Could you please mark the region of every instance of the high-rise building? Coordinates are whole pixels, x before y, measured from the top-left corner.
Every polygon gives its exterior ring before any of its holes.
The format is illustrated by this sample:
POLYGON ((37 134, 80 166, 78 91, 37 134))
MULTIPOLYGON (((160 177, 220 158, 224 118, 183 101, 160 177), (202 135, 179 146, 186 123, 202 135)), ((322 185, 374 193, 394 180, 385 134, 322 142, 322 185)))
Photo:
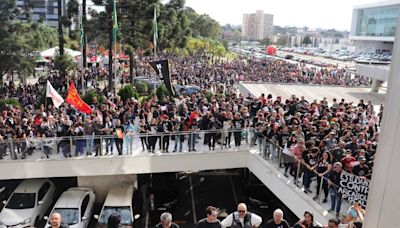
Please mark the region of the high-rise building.
POLYGON ((368 53, 392 53, 393 45, 397 23, 397 19, 400 14, 400 0, 393 0, 391 1, 383 1, 371 4, 356 6, 354 7, 353 12, 350 36, 350 39, 355 41, 356 51, 368 53))
POLYGON ((242 31, 242 38, 246 40, 252 41, 257 40, 261 40, 265 38, 272 38, 273 32, 273 15, 271 14, 266 14, 261 10, 257 10, 255 14, 244 14, 243 16, 242 31))
MULTIPOLYGON (((16 5, 22 8, 26 9, 29 4, 30 4, 31 18, 33 21, 37 21, 42 22, 52 27, 57 27, 58 25, 58 0, 36 0, 32 1, 26 0, 17 0, 16 5)), ((66 9, 67 1, 69 0, 63 0, 61 1, 62 5, 62 12, 64 16, 66 13, 66 9)), ((23 15, 21 19, 25 19, 23 15)))

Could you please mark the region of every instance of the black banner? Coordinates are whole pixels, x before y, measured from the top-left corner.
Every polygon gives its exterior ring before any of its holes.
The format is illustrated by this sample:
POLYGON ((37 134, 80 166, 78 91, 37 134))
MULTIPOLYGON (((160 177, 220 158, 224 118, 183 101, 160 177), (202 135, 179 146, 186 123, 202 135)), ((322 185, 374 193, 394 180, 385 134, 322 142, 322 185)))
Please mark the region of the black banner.
POLYGON ((340 178, 340 185, 338 191, 340 193, 342 193, 342 198, 348 200, 352 205, 354 202, 358 202, 364 209, 366 207, 368 195, 370 181, 367 179, 362 178, 346 172, 342 172, 340 178))
POLYGON ((170 92, 171 96, 175 96, 175 91, 173 87, 172 86, 170 75, 169 67, 169 63, 168 60, 159 60, 161 61, 156 61, 148 63, 153 67, 153 68, 156 72, 158 76, 160 76, 169 92, 170 92))

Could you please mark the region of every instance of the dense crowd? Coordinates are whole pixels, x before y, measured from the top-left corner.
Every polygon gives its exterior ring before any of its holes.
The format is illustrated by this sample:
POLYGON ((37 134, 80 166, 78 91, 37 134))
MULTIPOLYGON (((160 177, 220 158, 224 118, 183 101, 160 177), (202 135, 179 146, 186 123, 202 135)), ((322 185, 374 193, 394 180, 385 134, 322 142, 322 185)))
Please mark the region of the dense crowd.
MULTIPOLYGON (((8 151, 13 159, 24 158, 32 154, 35 146, 32 139, 58 137, 81 136, 72 146, 68 138, 61 138, 57 143, 57 151, 61 151, 65 157, 87 154, 101 155, 99 148, 100 141, 94 135, 102 135, 106 137, 105 154, 112 153, 114 146, 121 156, 124 144, 132 145, 132 138, 127 136, 138 134, 141 139, 143 150, 154 153, 157 143, 163 152, 171 151, 170 141, 174 141, 173 152, 181 152, 186 139, 188 151, 196 151, 199 130, 207 130, 202 143, 214 150, 217 143, 228 148, 232 146, 239 148, 244 138, 250 138, 250 145, 262 151, 266 141, 275 143, 284 149, 285 173, 295 175, 295 171, 300 168, 303 177, 304 191, 311 194, 310 184, 316 175, 318 184, 315 197, 319 198, 321 183, 325 202, 331 190, 332 211, 339 213, 341 196, 337 192, 338 173, 343 170, 369 179, 379 137, 379 126, 383 111, 383 105, 377 114, 370 101, 366 102, 362 100, 357 104, 342 99, 329 101, 326 99, 309 101, 294 95, 289 99, 263 94, 257 98, 238 93, 236 85, 240 81, 259 81, 264 82, 314 84, 349 86, 365 86, 369 84, 368 80, 359 76, 353 76, 345 69, 318 69, 280 61, 245 59, 222 63, 210 63, 209 59, 201 57, 184 57, 168 56, 172 66, 172 81, 182 85, 197 85, 202 88, 200 93, 188 95, 180 95, 173 99, 155 96, 147 101, 140 102, 133 98, 125 101, 101 86, 97 77, 107 74, 103 67, 94 71, 86 70, 84 76, 84 87, 91 87, 104 96, 103 104, 95 99, 89 104, 93 110, 90 115, 80 113, 65 102, 58 110, 52 105, 37 105, 37 101, 43 96, 47 79, 64 96, 67 91, 67 82, 53 71, 48 78, 42 78, 35 84, 23 84, 15 85, 13 81, 6 82, 0 89, 0 98, 5 99, 16 97, 22 105, 22 109, 11 105, 4 107, 0 119, 0 158, 4 157, 8 151), (16 141, 14 151, 10 151, 8 140, 16 141), (245 135, 243 129, 251 129, 251 134, 245 135), (164 136, 151 136, 158 133, 164 136), (192 132, 185 136, 184 132, 192 132)), ((138 65, 137 75, 151 75, 150 69, 146 64, 150 59, 145 57, 138 65)), ((81 77, 75 77, 75 83, 79 89, 82 83, 81 77)), ((45 145, 45 154, 47 158, 51 151, 45 145)))

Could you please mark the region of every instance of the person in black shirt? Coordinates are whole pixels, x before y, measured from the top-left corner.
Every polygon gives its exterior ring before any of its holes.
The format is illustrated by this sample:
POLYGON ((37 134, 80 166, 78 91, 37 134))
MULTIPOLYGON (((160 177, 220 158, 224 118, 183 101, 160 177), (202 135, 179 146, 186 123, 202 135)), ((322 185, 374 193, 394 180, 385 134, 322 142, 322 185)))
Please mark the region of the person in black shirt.
POLYGON ((233 120, 233 128, 235 129, 234 133, 234 137, 235 145, 236 147, 240 147, 241 143, 241 133, 243 132, 239 131, 244 128, 245 128, 245 121, 241 118, 239 113, 236 113, 233 120))
POLYGON ((217 218, 217 210, 216 208, 212 206, 208 206, 206 209, 206 215, 207 217, 202 219, 196 224, 196 228, 219 228, 221 227, 220 222, 217 218))
POLYGON ((359 164, 353 167, 352 171, 354 175, 362 177, 367 177, 369 174, 369 167, 365 164, 366 162, 366 158, 363 156, 361 156, 358 158, 359 164))
POLYGON ((335 162, 333 166, 333 170, 330 172, 328 180, 328 184, 331 198, 331 207, 329 211, 331 212, 335 211, 336 212, 336 216, 339 216, 339 214, 341 207, 342 197, 342 193, 338 192, 340 185, 340 178, 342 170, 342 166, 341 162, 335 162))
POLYGON ((266 224, 263 225, 263 228, 289 228, 290 226, 287 221, 283 219, 283 211, 280 209, 276 209, 273 213, 273 219, 269 220, 266 224))
POLYGON ((160 219, 160 223, 155 226, 155 228, 179 228, 179 224, 178 226, 177 224, 172 222, 172 216, 169 212, 165 212, 161 214, 160 219))
POLYGON ((303 181, 304 187, 304 192, 307 193, 311 193, 311 191, 309 188, 312 181, 312 177, 315 176, 314 170, 316 165, 318 161, 318 156, 319 150, 317 147, 313 147, 312 149, 311 147, 310 153, 305 156, 304 160, 304 164, 306 168, 307 169, 304 169, 303 181))

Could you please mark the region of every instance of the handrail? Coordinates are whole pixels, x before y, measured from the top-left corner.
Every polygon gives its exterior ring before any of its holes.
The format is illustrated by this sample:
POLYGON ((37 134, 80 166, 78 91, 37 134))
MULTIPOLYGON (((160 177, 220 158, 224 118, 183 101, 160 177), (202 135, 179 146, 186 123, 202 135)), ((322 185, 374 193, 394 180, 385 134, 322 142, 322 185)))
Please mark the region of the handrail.
MULTIPOLYGON (((50 158, 62 151, 65 157, 89 156, 95 155, 100 156, 110 153, 114 155, 116 150, 119 155, 133 154, 133 151, 142 145, 142 150, 138 152, 148 152, 165 151, 172 147, 176 150, 182 151, 183 147, 183 141, 187 140, 190 145, 188 143, 188 151, 192 150, 196 151, 195 145, 198 144, 197 139, 198 135, 204 135, 204 137, 212 137, 213 143, 209 145, 212 150, 221 143, 221 150, 227 137, 230 143, 239 140, 236 138, 240 137, 240 144, 244 140, 244 136, 248 137, 250 130, 249 128, 233 129, 200 130, 182 131, 147 133, 137 133, 139 132, 118 135, 114 134, 106 135, 95 135, 52 137, 30 137, 22 139, 11 139, 0 141, 0 160, 15 160, 32 158, 37 159, 50 158), (155 144, 159 145, 161 149, 155 150, 155 144), (151 142, 153 147, 149 149, 151 142), (36 157, 31 155, 36 153, 36 157)), ((248 139, 245 139, 246 145, 248 146, 248 139)), ((230 148, 230 144, 225 146, 230 148)))

